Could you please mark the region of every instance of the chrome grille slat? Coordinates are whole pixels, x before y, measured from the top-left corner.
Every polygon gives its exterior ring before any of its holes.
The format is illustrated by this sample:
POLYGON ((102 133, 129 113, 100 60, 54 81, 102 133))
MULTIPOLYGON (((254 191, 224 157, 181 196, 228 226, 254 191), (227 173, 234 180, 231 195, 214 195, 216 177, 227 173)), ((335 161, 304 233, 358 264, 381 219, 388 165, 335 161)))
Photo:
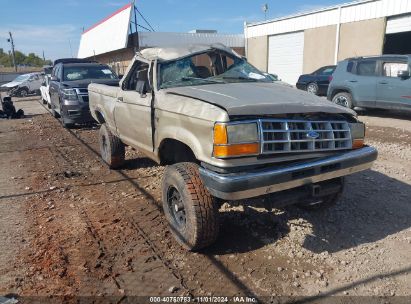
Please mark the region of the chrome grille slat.
POLYGON ((320 121, 298 120, 289 120, 261 119, 259 122, 260 129, 261 151, 262 154, 292 153, 328 151, 350 149, 352 148, 352 143, 351 132, 348 123, 344 121, 320 121), (307 137, 310 132, 315 132, 319 137, 315 139, 307 137))

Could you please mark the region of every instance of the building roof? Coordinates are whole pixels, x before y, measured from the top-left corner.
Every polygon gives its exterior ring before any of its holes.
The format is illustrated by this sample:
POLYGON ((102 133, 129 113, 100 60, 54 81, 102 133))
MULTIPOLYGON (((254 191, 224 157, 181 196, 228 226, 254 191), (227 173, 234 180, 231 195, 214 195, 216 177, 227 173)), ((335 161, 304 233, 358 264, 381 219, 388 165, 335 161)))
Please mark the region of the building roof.
POLYGON ((148 60, 160 60, 165 61, 172 60, 185 57, 193 54, 200 53, 210 50, 215 49, 224 51, 238 57, 240 56, 230 48, 218 43, 219 44, 197 44, 185 46, 171 47, 162 47, 148 48, 140 51, 140 55, 144 58, 148 60))
POLYGON ((407 0, 360 0, 327 7, 320 9, 305 12, 265 21, 259 22, 249 23, 245 25, 245 38, 279 34, 300 31, 307 29, 333 25, 387 17, 397 16, 411 12, 411 1, 407 0))

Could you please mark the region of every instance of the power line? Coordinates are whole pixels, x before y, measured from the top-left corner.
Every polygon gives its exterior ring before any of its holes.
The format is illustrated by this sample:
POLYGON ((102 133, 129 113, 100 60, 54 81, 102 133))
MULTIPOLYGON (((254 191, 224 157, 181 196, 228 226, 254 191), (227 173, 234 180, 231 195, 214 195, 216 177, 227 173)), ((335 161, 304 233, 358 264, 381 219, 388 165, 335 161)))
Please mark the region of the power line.
POLYGON ((155 32, 154 28, 151 26, 151 25, 143 15, 138 9, 135 5, 135 9, 142 18, 147 24, 151 29, 151 30, 155 32))

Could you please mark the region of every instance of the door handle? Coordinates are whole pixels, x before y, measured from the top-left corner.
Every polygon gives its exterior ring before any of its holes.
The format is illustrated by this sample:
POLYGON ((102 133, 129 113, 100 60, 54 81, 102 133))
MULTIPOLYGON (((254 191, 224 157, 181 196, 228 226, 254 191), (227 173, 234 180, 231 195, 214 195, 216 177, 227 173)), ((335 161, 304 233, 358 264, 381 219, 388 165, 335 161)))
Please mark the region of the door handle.
POLYGON ((384 85, 389 83, 387 82, 379 82, 379 84, 384 84, 384 85))
POLYGON ((359 81, 355 80, 350 80, 349 82, 353 83, 357 83, 359 81))
POLYGON ((123 102, 123 97, 117 97, 117 101, 119 102, 123 102))

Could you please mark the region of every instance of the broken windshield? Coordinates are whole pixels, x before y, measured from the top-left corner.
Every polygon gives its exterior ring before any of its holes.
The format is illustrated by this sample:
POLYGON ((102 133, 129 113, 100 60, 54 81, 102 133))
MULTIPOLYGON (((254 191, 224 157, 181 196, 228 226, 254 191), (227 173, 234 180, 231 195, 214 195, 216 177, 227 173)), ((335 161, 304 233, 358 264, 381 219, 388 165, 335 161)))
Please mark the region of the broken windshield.
POLYGON ((161 63, 159 69, 159 88, 163 89, 175 87, 210 84, 217 83, 248 82, 260 82, 258 81, 270 82, 270 79, 257 69, 250 64, 244 59, 234 56, 222 51, 211 50, 206 52, 175 60, 161 63))

